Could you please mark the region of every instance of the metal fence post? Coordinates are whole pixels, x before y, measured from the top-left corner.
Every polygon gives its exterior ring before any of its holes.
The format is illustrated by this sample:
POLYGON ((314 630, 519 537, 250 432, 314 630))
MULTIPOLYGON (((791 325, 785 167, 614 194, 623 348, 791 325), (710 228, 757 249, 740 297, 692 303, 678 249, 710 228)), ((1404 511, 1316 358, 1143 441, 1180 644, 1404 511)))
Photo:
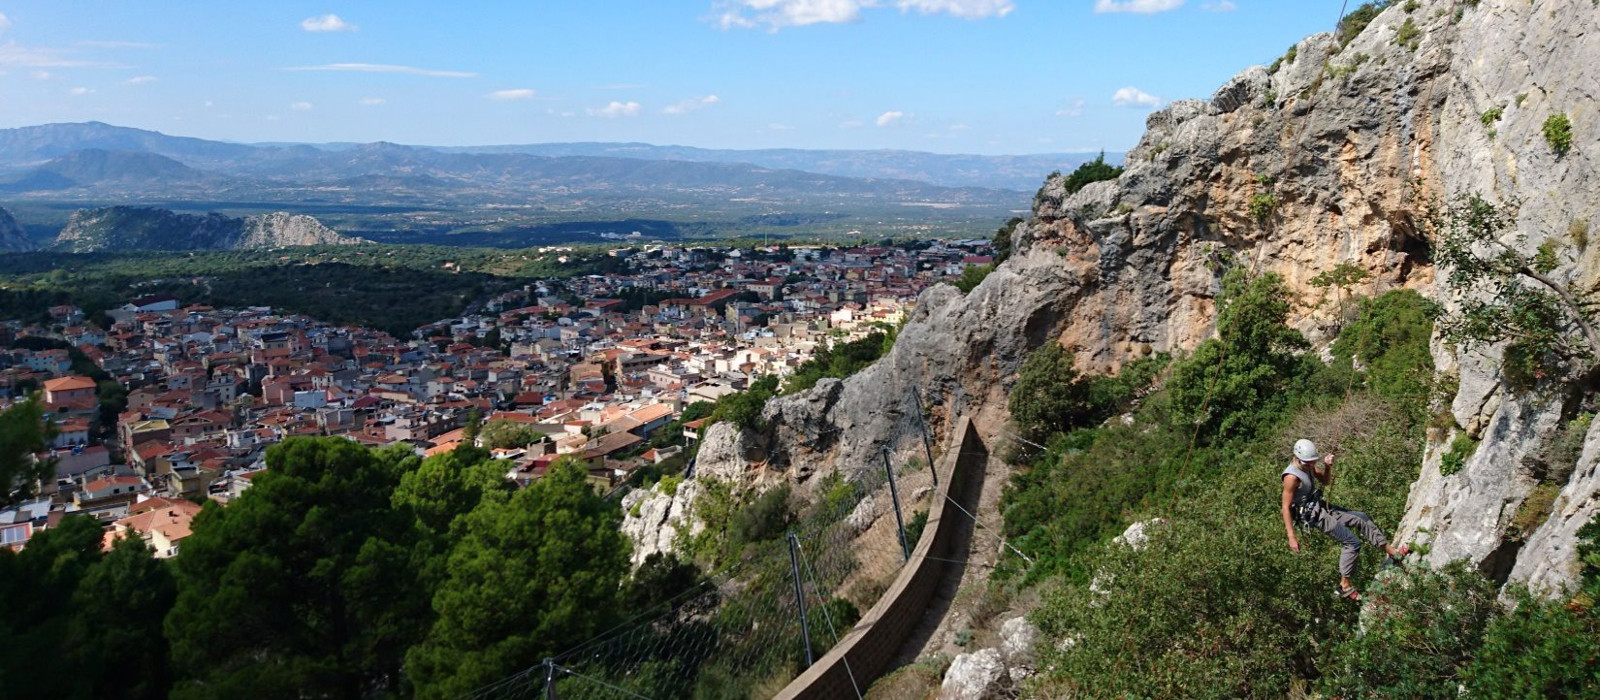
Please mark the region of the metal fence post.
POLYGON ((802 634, 806 665, 807 669, 814 663, 814 659, 809 632, 803 588, 799 564, 799 542, 797 536, 791 531, 787 536, 791 561, 791 567, 802 634))
POLYGON ((554 679, 554 671, 555 665, 552 659, 547 657, 544 661, 546 672, 544 695, 545 700, 558 700, 554 679))
POLYGON ((888 451, 886 447, 882 454, 897 523, 899 539, 904 557, 909 562, 911 548, 907 538, 906 531, 896 484, 888 451))
POLYGON ((923 403, 921 399, 919 389, 913 384, 911 388, 916 406, 919 425, 926 456, 932 477, 933 486, 936 491, 938 487, 938 475, 931 448, 931 441, 924 416, 923 403))

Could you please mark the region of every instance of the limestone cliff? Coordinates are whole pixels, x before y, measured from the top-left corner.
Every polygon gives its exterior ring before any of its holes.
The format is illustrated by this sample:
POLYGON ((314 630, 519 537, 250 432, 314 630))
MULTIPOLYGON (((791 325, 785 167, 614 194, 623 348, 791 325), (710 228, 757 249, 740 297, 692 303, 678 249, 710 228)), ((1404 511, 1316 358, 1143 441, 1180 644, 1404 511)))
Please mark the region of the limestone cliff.
POLYGON ((0 208, 0 250, 7 251, 17 251, 28 250, 34 247, 24 231, 7 210, 0 208))
MULTIPOLYGON (((1014 234, 1014 255, 966 296, 944 285, 926 291, 890 354, 857 376, 768 403, 769 433, 707 443, 700 459, 727 474, 804 481, 817 471, 866 469, 885 446, 909 455, 920 449, 910 391, 916 385, 941 420, 970 411, 993 436, 1004 422, 1006 392, 1027 352, 1052 339, 1075 351, 1082 367, 1104 372, 1141 353, 1189 349, 1210 335, 1223 259, 1283 275, 1300 297, 1292 322, 1316 342, 1328 341, 1339 319, 1312 278, 1347 262, 1372 274, 1354 293, 1373 294, 1400 287, 1415 288, 1449 305, 1451 294, 1435 288, 1421 201, 1473 192, 1522 203, 1518 229, 1528 247, 1565 234, 1571 221, 1594 220, 1600 128, 1593 91, 1600 81, 1600 15, 1589 0, 1483 0, 1478 6, 1434 0, 1391 5, 1345 45, 1327 32, 1304 39, 1276 67, 1249 67, 1207 99, 1176 102, 1154 113, 1120 180, 1095 184, 1067 197, 1060 177, 1044 183, 1031 216, 1014 234), (1570 116, 1576 146, 1558 158, 1540 132, 1545 118, 1560 112, 1570 116)), ((1498 580, 1526 580, 1553 591, 1574 577, 1573 532, 1600 507, 1600 423, 1591 432, 1581 460, 1544 523, 1525 536, 1507 537, 1510 516, 1539 480, 1526 465, 1575 403, 1563 392, 1514 393, 1500 385, 1498 348, 1472 352, 1439 343, 1434 354, 1440 371, 1461 377, 1453 413, 1459 427, 1484 441, 1460 473, 1441 477, 1438 458, 1455 431, 1432 434, 1400 535, 1431 542, 1431 560, 1469 557, 1498 580)), ((1590 283, 1600 277, 1600 253, 1568 244, 1558 276, 1590 283)))
POLYGON ((191 215, 153 208, 116 206, 76 211, 57 237, 55 245, 73 252, 89 252, 107 250, 188 250, 266 248, 317 245, 345 245, 363 243, 363 239, 345 236, 327 227, 313 217, 279 212, 234 219, 220 214, 191 215))

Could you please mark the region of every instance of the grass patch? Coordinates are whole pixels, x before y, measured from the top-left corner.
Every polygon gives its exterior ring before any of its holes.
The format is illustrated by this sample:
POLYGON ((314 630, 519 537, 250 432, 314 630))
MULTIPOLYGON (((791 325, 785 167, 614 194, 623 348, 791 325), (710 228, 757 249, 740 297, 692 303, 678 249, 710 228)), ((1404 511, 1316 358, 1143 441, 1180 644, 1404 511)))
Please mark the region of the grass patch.
POLYGON ((1440 472, 1444 476, 1451 476, 1461 471, 1467 461, 1475 452, 1479 442, 1463 432, 1452 441, 1449 451, 1441 458, 1440 472))

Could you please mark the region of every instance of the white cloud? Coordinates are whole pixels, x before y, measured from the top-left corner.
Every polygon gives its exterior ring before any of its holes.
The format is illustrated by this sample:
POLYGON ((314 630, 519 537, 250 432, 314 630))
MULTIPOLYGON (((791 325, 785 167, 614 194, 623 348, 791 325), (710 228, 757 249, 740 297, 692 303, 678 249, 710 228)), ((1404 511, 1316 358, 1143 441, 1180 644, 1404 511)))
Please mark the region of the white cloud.
POLYGON ((53 76, 48 70, 37 70, 32 73, 32 76, 37 80, 43 81, 50 80, 53 76))
POLYGON ((159 44, 142 42, 125 41, 115 40, 84 40, 76 42, 77 45, 96 48, 119 49, 153 49, 159 47, 159 44))
POLYGON ((4 13, 0 13, 0 32, 8 29, 12 26, 10 21, 4 13))
POLYGON ((378 106, 386 104, 386 99, 378 97, 364 97, 358 103, 365 106, 378 106))
POLYGON ((298 111, 307 111, 312 109, 313 105, 309 102, 302 101, 300 102, 296 102, 289 105, 290 109, 298 111))
POLYGON ((914 11, 924 14, 945 14, 966 19, 976 19, 1005 16, 1015 9, 1014 0, 720 0, 713 5, 712 23, 723 29, 748 28, 764 28, 771 32, 781 28, 823 24, 837 24, 858 22, 864 9, 893 5, 904 13, 914 11))
POLYGON ((336 63, 320 65, 287 67, 283 70, 296 71, 324 71, 347 72, 393 73, 431 77, 458 78, 470 78, 477 77, 476 73, 446 70, 438 70, 399 65, 358 63, 336 63))
POLYGON ((775 131, 786 131, 793 130, 795 127, 786 124, 778 123, 771 123, 766 127, 770 130, 775 131))
POLYGON ((774 31, 780 27, 801 26, 823 23, 848 23, 857 21, 863 6, 870 4, 874 0, 734 0, 719 4, 720 13, 714 21, 721 29, 766 27, 774 31))
POLYGON ((0 68, 56 68, 79 67, 111 67, 110 64, 81 60, 69 57, 70 52, 58 49, 28 47, 19 45, 14 42, 0 43, 0 68))
POLYGON ((722 102, 716 94, 706 95, 707 96, 686 99, 663 108, 662 113, 670 115, 676 115, 689 113, 722 102))
POLYGON ((129 85, 140 85, 158 82, 158 78, 151 76, 137 76, 124 81, 124 84, 129 85))
POLYGON ((485 96, 490 99, 502 101, 532 99, 536 94, 533 89, 520 88, 518 89, 504 89, 494 91, 485 96))
POLYGON ((1118 89, 1112 96, 1112 100, 1115 105, 1122 107, 1137 107, 1152 108, 1160 106, 1162 99, 1131 86, 1118 89))
POLYGON ((1238 6, 1231 0, 1214 0, 1210 2, 1206 2, 1201 5, 1201 9, 1213 12, 1224 12, 1236 10, 1238 6))
POLYGON ((74 96, 82 96, 92 94, 95 90, 85 87, 75 87, 70 89, 69 93, 74 96))
POLYGON ((1186 0, 1096 0, 1094 11, 1098 13, 1111 13, 1122 12, 1142 14, 1153 14, 1173 10, 1183 5, 1186 0))
POLYGON ((327 32, 356 31, 358 27, 345 21, 333 13, 304 19, 301 23, 302 30, 313 32, 327 32))
POLYGON ((903 122, 907 116, 903 111, 887 111, 876 118, 875 122, 878 127, 888 127, 903 122))
POLYGON ((591 116, 610 118, 623 117, 630 117, 638 115, 642 106, 637 102, 631 101, 625 102, 611 101, 605 108, 591 108, 585 111, 591 116))
POLYGON ((1016 8, 1012 0, 897 0, 896 5, 903 12, 914 10, 924 14, 946 13, 956 17, 967 19, 979 19, 991 17, 1003 17, 1016 8))
POLYGON ((1081 116, 1086 105, 1086 101, 1081 97, 1074 97, 1069 101, 1068 105, 1060 109, 1055 112, 1056 116, 1069 118, 1081 116))

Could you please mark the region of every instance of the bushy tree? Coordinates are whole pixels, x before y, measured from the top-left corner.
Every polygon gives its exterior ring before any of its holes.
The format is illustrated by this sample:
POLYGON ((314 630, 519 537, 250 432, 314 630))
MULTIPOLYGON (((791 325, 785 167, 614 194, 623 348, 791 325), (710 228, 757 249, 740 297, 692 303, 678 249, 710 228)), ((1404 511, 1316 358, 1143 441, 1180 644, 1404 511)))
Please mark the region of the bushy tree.
POLYGON ((1394 399, 1425 399, 1432 386, 1433 362, 1429 346, 1433 325, 1430 303, 1414 290, 1394 290, 1376 298, 1359 300, 1357 318, 1344 328, 1330 349, 1337 366, 1354 371, 1354 362, 1360 362, 1362 384, 1381 396, 1394 399))
POLYGON ((1092 407, 1089 383, 1082 378, 1074 367, 1075 356, 1051 340, 1032 352, 1019 370, 1018 377, 1008 397, 1008 405, 1013 421, 1031 440, 1042 440, 1057 432, 1064 432, 1091 419, 1092 407))
POLYGON ((964 294, 969 293, 979 285, 995 268, 995 264, 969 265, 963 268, 960 278, 953 284, 964 294))
POLYGON ((81 697, 134 700, 159 700, 166 697, 172 682, 168 643, 163 634, 163 621, 176 599, 176 583, 166 562, 153 558, 150 549, 138 536, 117 538, 110 551, 86 573, 73 592, 68 638, 69 656, 74 669, 60 679, 78 687, 81 697))
POLYGON ((531 426, 503 419, 495 419, 484 424, 478 436, 479 441, 487 447, 493 449, 511 449, 524 447, 542 439, 543 435, 531 426))
POLYGON ((1290 393, 1311 368, 1299 354, 1310 346, 1300 333, 1286 325, 1293 297, 1283 279, 1274 272, 1251 277, 1238 267, 1224 275, 1217 317, 1218 337, 1201 343, 1190 357, 1176 364, 1169 385, 1176 415, 1183 422, 1197 427, 1200 441, 1207 442, 1251 435, 1267 422, 1280 418, 1289 404, 1290 393))
POLYGON ((1435 309, 1439 330, 1446 341, 1470 345, 1505 343, 1504 358, 1506 376, 1515 385, 1528 386, 1542 378, 1570 371, 1589 373, 1600 350, 1600 335, 1596 331, 1596 309, 1591 291, 1573 287, 1550 276, 1559 263, 1558 239, 1547 239, 1534 253, 1519 252, 1524 236, 1516 233, 1517 203, 1495 204, 1474 193, 1441 205, 1429 204, 1427 222, 1432 229, 1435 259, 1455 300, 1455 310, 1435 309), (1509 236, 1520 245, 1505 242, 1509 236))
POLYGON ((622 515, 615 504, 600 498, 588 484, 584 467, 574 460, 562 459, 553 464, 544 477, 514 495, 488 494, 464 520, 461 536, 449 554, 449 576, 433 595, 433 608, 439 616, 424 641, 407 654, 406 666, 419 698, 448 698, 463 695, 482 685, 532 665, 606 628, 615 613, 621 583, 628 570, 628 543, 619 528, 622 515))
POLYGON ((225 508, 210 503, 198 514, 175 569, 180 593, 165 625, 181 679, 172 695, 177 698, 275 698, 310 695, 357 698, 379 691, 398 692, 402 654, 420 635, 428 615, 409 555, 412 521, 390 504, 404 451, 374 452, 346 439, 290 439, 267 450, 268 471, 257 478, 252 488, 225 508))
POLYGON ((13 405, 0 413, 0 508, 32 498, 37 492, 37 484, 53 479, 54 475, 52 460, 37 460, 33 456, 49 447, 48 432, 45 427, 42 406, 33 397, 13 405))
POLYGON ((1086 162, 1082 164, 1066 177, 1063 184, 1067 195, 1074 194, 1089 184, 1097 182, 1117 179, 1122 173, 1124 168, 1106 163, 1103 150, 1095 160, 1086 162))

